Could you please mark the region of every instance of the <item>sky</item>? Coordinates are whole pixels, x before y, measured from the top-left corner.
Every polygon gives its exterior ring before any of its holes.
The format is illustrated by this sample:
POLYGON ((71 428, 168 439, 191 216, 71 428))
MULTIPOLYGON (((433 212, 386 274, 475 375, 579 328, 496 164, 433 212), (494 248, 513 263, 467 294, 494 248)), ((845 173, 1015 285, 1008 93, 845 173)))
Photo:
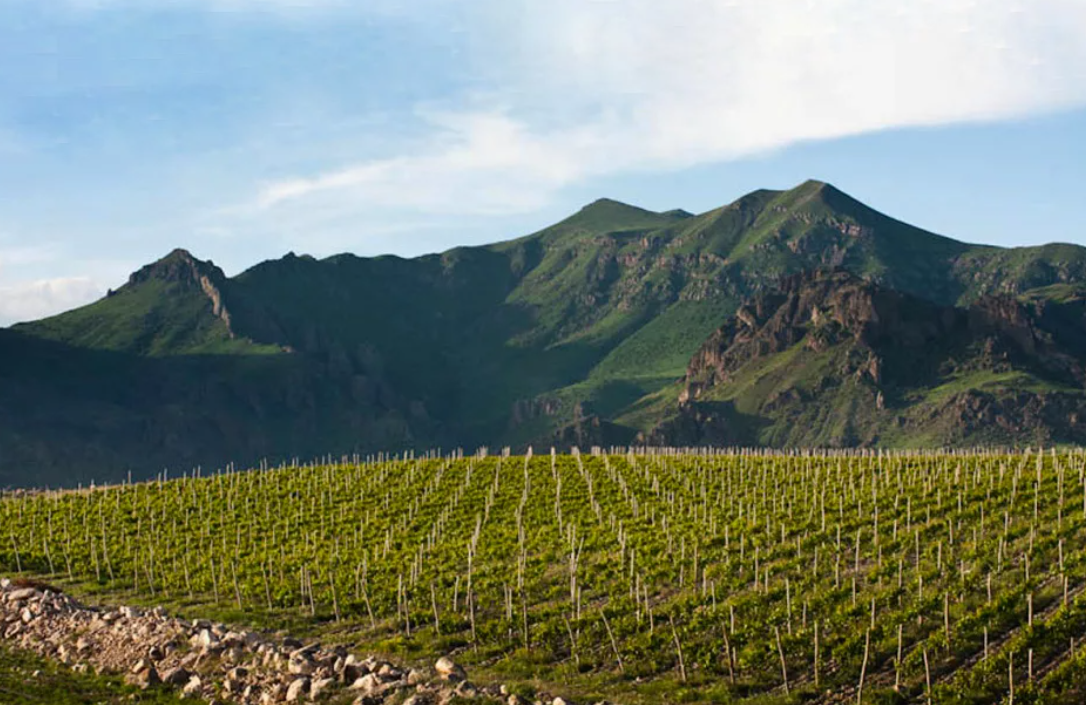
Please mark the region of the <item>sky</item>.
POLYGON ((517 237, 550 224, 605 196, 655 210, 709 211, 757 188, 789 188, 809 178, 823 179, 893 217, 961 240, 1013 246, 1059 241, 1086 244, 1086 0, 231 0, 0 0, 0 325, 47 316, 95 300, 140 266, 182 246, 232 274, 285 253, 419 254, 517 237))

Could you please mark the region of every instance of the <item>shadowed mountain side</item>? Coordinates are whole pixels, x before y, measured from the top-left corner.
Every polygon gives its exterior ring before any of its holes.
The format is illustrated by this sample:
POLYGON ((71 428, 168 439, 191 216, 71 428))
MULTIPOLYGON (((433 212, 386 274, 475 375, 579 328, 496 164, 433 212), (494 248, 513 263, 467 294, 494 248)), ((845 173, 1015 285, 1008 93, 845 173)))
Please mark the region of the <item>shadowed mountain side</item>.
POLYGON ((336 368, 331 362, 290 355, 197 355, 166 357, 141 357, 119 352, 83 349, 0 330, 0 485, 70 485, 123 480, 130 470, 135 478, 148 477, 167 468, 175 476, 201 465, 209 472, 233 461, 247 465, 266 457, 271 463, 297 456, 308 458, 327 452, 335 454, 431 445, 439 439, 413 435, 433 427, 422 409, 399 398, 379 380, 336 368))

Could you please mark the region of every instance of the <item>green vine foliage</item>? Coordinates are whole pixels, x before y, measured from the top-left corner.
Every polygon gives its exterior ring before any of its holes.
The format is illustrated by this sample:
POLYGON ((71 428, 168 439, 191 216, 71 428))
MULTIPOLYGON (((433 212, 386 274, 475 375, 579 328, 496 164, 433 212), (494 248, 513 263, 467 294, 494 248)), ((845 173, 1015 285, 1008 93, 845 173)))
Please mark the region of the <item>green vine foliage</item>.
POLYGON ((482 673, 562 686, 576 693, 632 694, 640 702, 667 702, 681 691, 683 701, 791 701, 840 698, 873 702, 1000 702, 1015 688, 1015 702, 1080 702, 1086 667, 1078 641, 1086 641, 1086 455, 1079 451, 927 452, 595 451, 588 454, 352 459, 83 490, 11 496, 0 501, 0 564, 8 572, 42 575, 101 595, 184 606, 192 614, 226 614, 257 626, 303 625, 349 635, 356 643, 421 659, 451 652, 482 673))

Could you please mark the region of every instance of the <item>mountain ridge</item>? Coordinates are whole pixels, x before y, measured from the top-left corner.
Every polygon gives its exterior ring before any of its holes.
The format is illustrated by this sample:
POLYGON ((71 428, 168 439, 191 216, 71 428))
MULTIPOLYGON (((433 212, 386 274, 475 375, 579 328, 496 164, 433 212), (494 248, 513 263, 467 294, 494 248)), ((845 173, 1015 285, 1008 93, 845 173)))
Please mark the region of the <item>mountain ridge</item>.
MULTIPOLYGON (((1050 301, 1071 297, 1086 283, 1086 249, 1071 244, 1012 249, 967 244, 911 226, 875 210, 825 182, 810 180, 790 190, 757 190, 706 213, 654 212, 610 199, 598 199, 558 223, 520 238, 415 257, 358 257, 345 252, 322 259, 292 254, 256 264, 233 277, 180 249, 139 270, 117 291, 86 307, 11 329, 21 336, 67 344, 75 360, 85 351, 100 350, 185 367, 188 356, 204 356, 209 370, 221 366, 237 398, 263 399, 266 389, 280 389, 288 398, 328 397, 330 414, 369 419, 349 443, 349 433, 315 428, 304 446, 320 452, 360 452, 406 448, 584 443, 594 437, 626 442, 649 435, 676 409, 679 384, 695 354, 723 323, 760 295, 779 289, 788 278, 818 270, 842 270, 880 287, 946 307, 965 307, 993 294, 1050 301), (329 384, 369 390, 352 395, 324 389, 283 388, 264 376, 278 364, 293 370, 296 384, 329 384), (385 413, 398 420, 387 434, 377 421, 385 413)), ((252 444, 239 442, 238 463, 253 462, 252 444)), ((237 418, 241 435, 260 433, 252 419, 237 418)), ((218 417, 216 409, 185 409, 187 414, 218 417)))

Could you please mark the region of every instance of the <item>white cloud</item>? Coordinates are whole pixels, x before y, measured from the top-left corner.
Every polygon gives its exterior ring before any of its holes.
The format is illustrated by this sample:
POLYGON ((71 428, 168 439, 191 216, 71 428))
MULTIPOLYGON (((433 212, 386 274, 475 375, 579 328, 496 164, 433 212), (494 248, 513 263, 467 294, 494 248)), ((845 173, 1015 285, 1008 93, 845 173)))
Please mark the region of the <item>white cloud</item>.
POLYGON ((132 262, 91 257, 78 257, 61 244, 53 241, 45 241, 35 244, 24 244, 27 238, 17 239, 10 233, 0 232, 0 327, 18 322, 34 320, 59 313, 93 302, 105 294, 110 282, 115 287, 133 267, 132 262))
POLYGON ((7 284, 0 284, 0 325, 7 325, 17 322, 33 320, 65 311, 94 301, 105 293, 105 287, 88 277, 65 277, 7 284))
POLYGON ((530 133, 524 125, 499 112, 477 112, 462 114, 431 114, 426 118, 436 132, 411 154, 372 161, 312 177, 283 181, 265 187, 257 200, 263 209, 331 191, 349 190, 358 200, 387 208, 404 208, 423 212, 499 214, 537 208, 544 194, 576 177, 582 169, 567 147, 577 139, 567 134, 561 149, 557 149, 549 137, 530 133))
POLYGON ((404 146, 397 156, 340 165, 323 173, 264 185, 256 201, 262 209, 348 206, 361 210, 383 205, 428 213, 505 213, 537 209, 562 188, 592 176, 650 169, 672 169, 725 160, 799 143, 894 128, 1017 118, 1086 103, 1086 4, 1080 0, 915 0, 905 3, 864 0, 526 0, 515 4, 494 2, 474 5, 475 63, 495 67, 494 108, 452 108, 441 114, 424 113, 430 136, 404 146))

